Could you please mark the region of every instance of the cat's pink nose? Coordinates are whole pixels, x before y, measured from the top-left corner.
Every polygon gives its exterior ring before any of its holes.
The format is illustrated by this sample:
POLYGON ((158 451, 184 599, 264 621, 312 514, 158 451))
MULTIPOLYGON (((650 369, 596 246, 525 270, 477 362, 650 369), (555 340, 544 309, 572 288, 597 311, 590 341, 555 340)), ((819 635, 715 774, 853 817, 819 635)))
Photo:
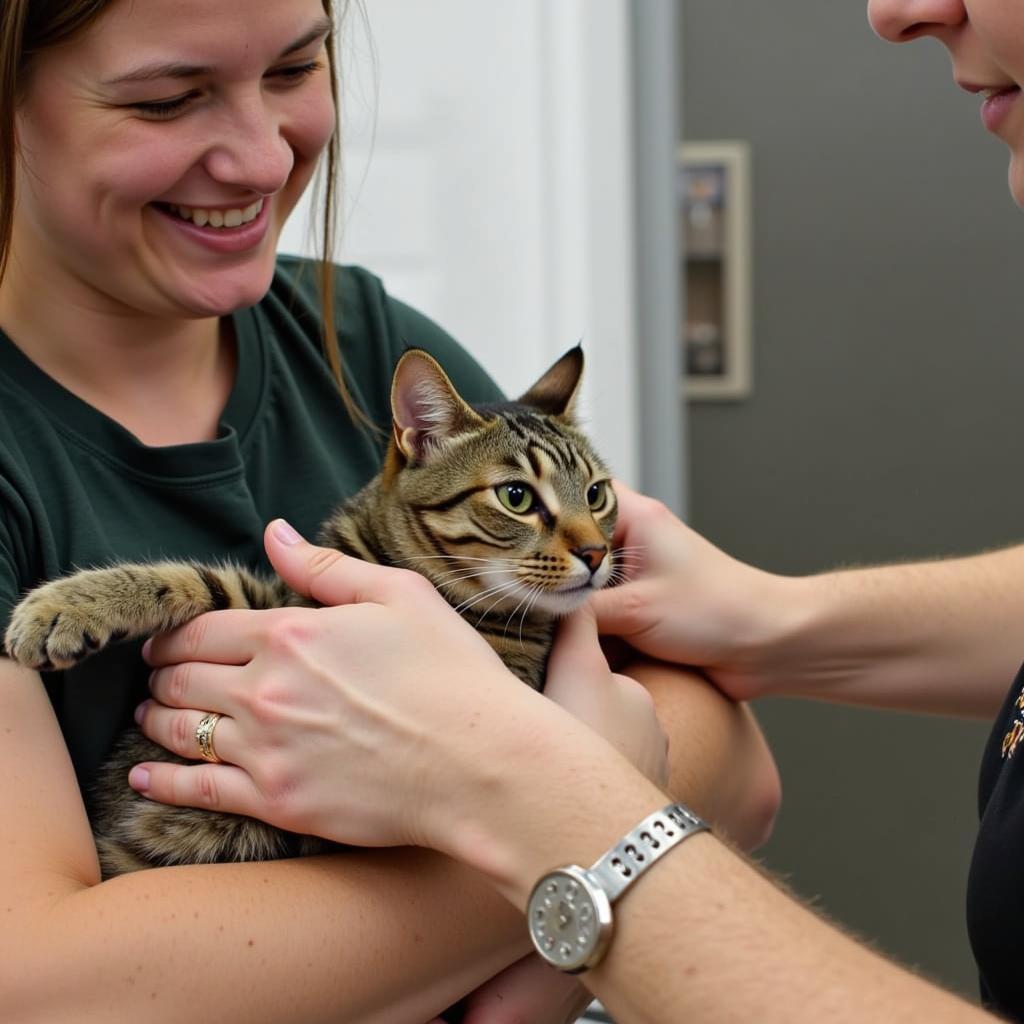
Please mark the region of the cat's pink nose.
POLYGON ((607 554, 607 550, 606 546, 585 546, 571 549, 571 554, 578 558, 586 564, 591 574, 595 573, 601 564, 607 554))

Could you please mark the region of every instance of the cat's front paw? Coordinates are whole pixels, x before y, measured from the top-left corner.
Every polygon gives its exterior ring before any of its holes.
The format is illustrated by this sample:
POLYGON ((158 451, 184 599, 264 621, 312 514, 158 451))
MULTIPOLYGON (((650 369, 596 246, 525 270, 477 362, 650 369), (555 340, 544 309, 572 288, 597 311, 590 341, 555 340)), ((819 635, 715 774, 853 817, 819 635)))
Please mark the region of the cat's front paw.
POLYGON ((103 601, 90 598, 76 583, 75 576, 47 584, 31 592, 13 611, 5 637, 6 653, 21 665, 40 670, 61 669, 71 667, 125 634, 113 628, 103 606, 103 601))

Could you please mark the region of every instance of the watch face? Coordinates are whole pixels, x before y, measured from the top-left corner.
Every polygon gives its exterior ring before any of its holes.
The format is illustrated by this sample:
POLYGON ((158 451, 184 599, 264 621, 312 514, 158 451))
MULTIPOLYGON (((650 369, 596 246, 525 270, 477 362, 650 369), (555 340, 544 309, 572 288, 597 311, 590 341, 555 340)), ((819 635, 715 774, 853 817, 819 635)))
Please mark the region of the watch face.
POLYGON ((534 946, 545 960, 564 971, 577 972, 597 963, 608 941, 611 923, 610 905, 604 892, 588 880, 581 869, 567 868, 551 872, 538 883, 531 896, 527 909, 530 933, 534 946))

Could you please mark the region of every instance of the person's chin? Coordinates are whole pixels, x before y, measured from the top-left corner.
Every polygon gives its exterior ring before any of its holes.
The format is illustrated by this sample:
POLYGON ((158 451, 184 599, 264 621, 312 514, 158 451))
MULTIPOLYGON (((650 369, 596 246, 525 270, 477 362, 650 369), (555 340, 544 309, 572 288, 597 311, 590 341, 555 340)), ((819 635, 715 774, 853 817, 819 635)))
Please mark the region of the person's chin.
POLYGON ((1024 150, 1012 150, 1008 172, 1008 183, 1011 196, 1018 207, 1024 210, 1024 150))
POLYGON ((244 272, 213 274, 201 281, 195 283, 192 288, 183 289, 179 299, 180 304, 194 317, 198 318, 229 315, 241 309, 256 305, 265 297, 272 283, 274 266, 272 261, 268 267, 258 268, 246 268, 244 272))

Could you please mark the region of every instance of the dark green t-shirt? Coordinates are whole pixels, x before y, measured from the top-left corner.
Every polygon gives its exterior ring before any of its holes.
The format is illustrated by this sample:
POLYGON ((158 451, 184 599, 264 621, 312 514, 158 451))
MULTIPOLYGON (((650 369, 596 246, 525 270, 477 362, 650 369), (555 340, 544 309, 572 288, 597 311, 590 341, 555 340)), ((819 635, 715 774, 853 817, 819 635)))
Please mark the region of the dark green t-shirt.
MULTIPOLYGON (((336 314, 347 383, 357 403, 385 433, 379 437, 352 422, 328 369, 319 344, 320 305, 315 284, 315 264, 282 256, 269 294, 256 306, 233 314, 238 356, 237 377, 213 442, 153 448, 46 376, 0 331, 0 630, 5 629, 11 607, 26 589, 75 569, 165 558, 230 559, 255 569, 267 567, 261 539, 266 522, 281 515, 310 538, 335 504, 357 491, 379 468, 390 423, 389 394, 393 367, 406 346, 422 347, 438 358, 462 394, 471 402, 496 401, 501 393, 476 363, 437 325, 386 294, 379 279, 358 267, 336 270, 336 314)), ((139 644, 128 644, 97 655, 74 670, 43 675, 84 789, 146 691, 147 670, 139 656, 139 644)))

